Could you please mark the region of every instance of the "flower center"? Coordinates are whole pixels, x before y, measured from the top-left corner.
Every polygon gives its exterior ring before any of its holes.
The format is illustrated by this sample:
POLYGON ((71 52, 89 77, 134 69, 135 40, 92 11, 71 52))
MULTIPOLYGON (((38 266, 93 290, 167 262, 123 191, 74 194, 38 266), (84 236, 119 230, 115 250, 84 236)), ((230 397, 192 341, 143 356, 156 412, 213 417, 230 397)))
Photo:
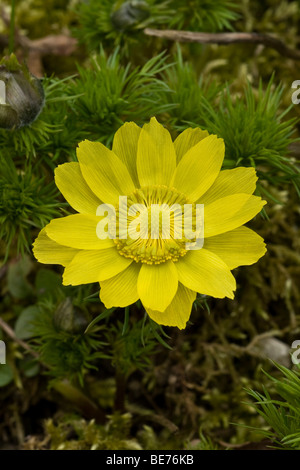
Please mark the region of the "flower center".
POLYGON ((121 204, 117 210, 117 231, 118 237, 114 241, 119 252, 124 257, 133 259, 135 261, 150 264, 159 264, 171 260, 176 261, 187 253, 186 244, 192 239, 186 237, 186 233, 184 230, 184 225, 186 221, 186 208, 192 216, 192 206, 184 195, 180 193, 175 189, 160 185, 144 187, 136 190, 126 198, 123 205, 121 204))

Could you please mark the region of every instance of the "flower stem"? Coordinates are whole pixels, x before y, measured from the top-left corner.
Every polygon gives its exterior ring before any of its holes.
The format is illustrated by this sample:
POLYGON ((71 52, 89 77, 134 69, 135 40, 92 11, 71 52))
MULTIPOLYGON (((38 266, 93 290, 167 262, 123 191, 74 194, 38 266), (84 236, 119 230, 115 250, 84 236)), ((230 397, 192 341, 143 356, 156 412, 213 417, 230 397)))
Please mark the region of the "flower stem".
POLYGON ((11 9, 10 22, 9 41, 9 51, 10 55, 13 51, 14 52, 15 33, 15 0, 11 0, 11 9))
POLYGON ((116 379, 116 393, 114 401, 114 411, 124 412, 125 410, 125 406, 126 384, 127 382, 125 374, 117 367, 116 372, 115 381, 116 379))
POLYGON ((125 315, 123 328, 122 332, 122 336, 127 332, 129 320, 129 306, 128 306, 126 307, 125 308, 125 315))

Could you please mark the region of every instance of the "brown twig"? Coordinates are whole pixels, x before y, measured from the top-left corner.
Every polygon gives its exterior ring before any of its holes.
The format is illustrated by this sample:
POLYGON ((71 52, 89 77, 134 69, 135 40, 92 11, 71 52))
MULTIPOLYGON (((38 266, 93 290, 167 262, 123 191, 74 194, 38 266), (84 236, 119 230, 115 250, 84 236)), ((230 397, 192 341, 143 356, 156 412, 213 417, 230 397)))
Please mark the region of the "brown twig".
POLYGON ((283 41, 277 38, 267 34, 259 33, 235 32, 223 33, 208 33, 187 31, 167 30, 159 30, 147 28, 143 30, 146 35, 153 36, 180 42, 193 42, 207 44, 218 44, 225 45, 237 43, 261 44, 267 47, 274 49, 283 56, 297 60, 300 60, 300 51, 291 48, 285 45, 283 41))
MULTIPOLYGON (((75 49, 77 45, 77 40, 70 36, 62 34, 56 35, 49 35, 38 39, 32 40, 21 34, 18 28, 15 28, 15 38, 16 44, 23 48, 23 49, 38 53, 42 55, 48 54, 59 55, 70 55, 75 49)), ((10 21, 9 17, 3 7, 1 11, 1 16, 6 26, 9 27, 10 21)), ((7 38, 3 35, 1 35, 1 41, 7 43, 7 38)))
MULTIPOLYGON (((28 54, 28 63, 30 71, 37 76, 43 76, 42 56, 47 55, 69 56, 76 50, 77 44, 77 40, 70 36, 64 34, 54 35, 49 35, 45 37, 33 40, 29 39, 20 32, 18 28, 15 28, 15 45, 19 47, 28 54)), ((0 14, 6 26, 9 27, 10 19, 3 7, 0 14)), ((3 35, 0 35, 0 44, 2 47, 6 47, 8 43, 8 38, 3 35)))
POLYGON ((44 55, 50 54, 67 56, 73 53, 75 49, 78 41, 74 38, 66 35, 50 35, 43 38, 32 40, 24 36, 19 35, 17 42, 22 48, 34 52, 44 55))
POLYGON ((16 337, 15 333, 9 325, 0 317, 0 326, 6 334, 24 349, 37 359, 39 359, 39 355, 26 343, 20 339, 16 337))

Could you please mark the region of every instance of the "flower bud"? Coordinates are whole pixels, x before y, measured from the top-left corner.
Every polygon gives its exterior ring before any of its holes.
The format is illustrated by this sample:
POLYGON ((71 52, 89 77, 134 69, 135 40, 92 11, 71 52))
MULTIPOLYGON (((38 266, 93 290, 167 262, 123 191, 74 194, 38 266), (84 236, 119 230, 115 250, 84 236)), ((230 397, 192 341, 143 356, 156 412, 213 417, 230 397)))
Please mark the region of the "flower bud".
POLYGON ((129 29, 132 27, 148 18, 150 16, 149 5, 145 1, 137 0, 130 0, 122 4, 120 8, 113 12, 111 16, 111 20, 115 27, 120 30, 124 30, 129 29))
POLYGON ((26 66, 19 64, 13 53, 8 59, 3 59, 0 63, 0 128, 9 129, 16 129, 32 123, 37 117, 41 111, 44 104, 44 91, 40 80, 30 73, 26 66))
POLYGON ((53 320, 54 324, 56 328, 64 331, 71 334, 82 334, 85 330, 91 320, 88 314, 81 310, 73 306, 71 299, 68 297, 62 302, 61 302, 54 313, 53 320))

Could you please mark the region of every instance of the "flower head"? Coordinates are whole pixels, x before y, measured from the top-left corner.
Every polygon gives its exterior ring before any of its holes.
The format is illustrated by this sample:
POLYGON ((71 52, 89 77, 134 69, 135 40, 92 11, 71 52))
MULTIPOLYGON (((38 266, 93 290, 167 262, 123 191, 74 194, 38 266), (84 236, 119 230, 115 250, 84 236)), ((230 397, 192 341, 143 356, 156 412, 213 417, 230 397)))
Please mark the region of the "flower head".
POLYGON ((13 53, 8 59, 4 58, 0 63, 0 128, 10 129, 20 128, 33 122, 37 117, 41 111, 44 104, 44 92, 40 80, 30 73, 26 66, 19 64, 13 53))
POLYGON ((115 27, 120 30, 124 30, 132 28, 149 17, 150 15, 150 7, 148 3, 144 1, 136 0, 129 0, 124 3, 111 14, 111 20, 115 27))
POLYGON ((78 162, 66 163, 55 168, 55 183, 69 203, 79 213, 51 221, 40 233, 34 244, 34 254, 41 263, 62 264, 65 268, 62 281, 66 286, 100 282, 100 298, 107 308, 128 306, 140 299, 150 317, 159 324, 184 328, 190 316, 192 305, 198 293, 221 298, 233 298, 236 284, 231 271, 236 266, 254 264, 266 251, 263 239, 244 225, 260 211, 265 203, 261 198, 252 195, 255 189, 257 177, 254 169, 243 167, 221 171, 225 151, 223 140, 198 128, 184 130, 173 143, 168 131, 153 118, 142 129, 132 122, 124 124, 115 134, 112 152, 99 142, 82 141, 77 148, 78 162), (99 213, 99 208, 112 210, 113 216, 105 216, 104 212, 99 213), (197 208, 203 208, 202 216, 198 227, 197 208), (112 219, 116 222, 116 226, 109 226, 112 219), (99 226, 107 228, 99 234, 99 226))

